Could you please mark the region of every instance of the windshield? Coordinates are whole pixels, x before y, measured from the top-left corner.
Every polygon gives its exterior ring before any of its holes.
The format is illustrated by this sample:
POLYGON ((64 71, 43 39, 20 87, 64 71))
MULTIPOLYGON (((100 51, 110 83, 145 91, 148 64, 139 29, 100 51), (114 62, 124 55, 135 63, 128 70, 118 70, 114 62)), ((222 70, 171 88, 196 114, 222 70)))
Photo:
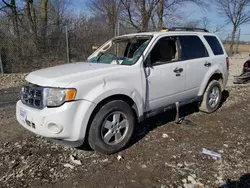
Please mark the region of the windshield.
POLYGON ((136 62, 140 57, 146 48, 150 41, 151 37, 151 36, 133 36, 129 37, 119 37, 111 40, 105 45, 92 54, 88 60, 88 62, 97 63, 113 64, 126 65, 132 65, 136 63, 136 62))

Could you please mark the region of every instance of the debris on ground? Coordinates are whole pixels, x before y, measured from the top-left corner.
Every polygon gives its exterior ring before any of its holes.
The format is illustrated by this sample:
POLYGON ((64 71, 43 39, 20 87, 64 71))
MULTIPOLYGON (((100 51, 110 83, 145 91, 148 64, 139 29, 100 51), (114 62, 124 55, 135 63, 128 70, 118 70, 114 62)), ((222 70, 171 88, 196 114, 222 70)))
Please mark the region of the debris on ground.
POLYGON ((68 164, 64 164, 65 169, 66 168, 69 168, 74 169, 74 166, 70 164, 66 163, 68 164))
POLYGON ((103 163, 105 163, 109 161, 107 157, 106 159, 100 161, 103 163))
POLYGON ((118 155, 117 158, 118 161, 120 161, 124 158, 120 155, 118 155))
POLYGON ((72 155, 70 155, 70 158, 71 162, 77 165, 81 165, 82 164, 80 160, 79 159, 78 160, 76 156, 72 155))
POLYGON ((221 158, 221 154, 218 153, 204 148, 202 150, 203 155, 204 154, 209 155, 213 157, 220 158, 221 158))
POLYGON ((228 148, 228 144, 223 144, 224 147, 228 148))
POLYGON ((184 118, 182 122, 183 127, 184 126, 188 126, 192 127, 193 126, 197 126, 197 124, 192 121, 192 120, 184 118))
POLYGON ((233 83, 236 84, 244 84, 250 81, 250 59, 248 60, 244 63, 242 71, 240 75, 238 76, 234 76, 234 80, 235 79, 233 83))
POLYGON ((168 134, 164 133, 162 135, 163 138, 168 138, 170 136, 168 134))

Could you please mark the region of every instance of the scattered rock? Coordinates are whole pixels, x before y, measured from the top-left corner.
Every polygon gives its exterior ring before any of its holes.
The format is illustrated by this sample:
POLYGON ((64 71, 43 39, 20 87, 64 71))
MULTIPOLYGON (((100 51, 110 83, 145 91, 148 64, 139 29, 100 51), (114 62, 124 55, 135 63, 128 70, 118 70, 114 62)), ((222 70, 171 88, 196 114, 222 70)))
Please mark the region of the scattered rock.
POLYGON ((180 163, 179 164, 178 162, 177 167, 182 168, 184 167, 184 164, 180 163))
POLYGON ((24 176, 24 173, 22 169, 19 173, 18 171, 18 174, 15 176, 18 178, 20 178, 24 176))
POLYGON ((186 184, 183 184, 183 186, 184 188, 188 188, 188 184, 184 183, 186 184))
POLYGON ((117 158, 118 161, 120 161, 124 158, 120 155, 118 155, 117 158))
POLYGON ((187 179, 183 179, 182 182, 183 184, 187 184, 187 179))
POLYGON ((212 159, 217 160, 219 158, 215 157, 212 157, 212 159))
POLYGON ((165 133, 161 136, 164 138, 168 138, 169 136, 169 135, 165 133))
POLYGON ((188 181, 193 184, 197 184, 196 183, 195 179, 191 176, 188 176, 188 181))
POLYGON ((195 180, 197 178, 196 174, 191 174, 191 175, 195 180))
POLYGON ((77 165, 81 165, 82 164, 80 160, 78 160, 75 156, 71 155, 70 154, 70 158, 71 162, 77 165))
POLYGON ((195 188, 204 188, 204 184, 200 183, 196 184, 195 188))
POLYGON ((131 170, 131 167, 128 165, 126 165, 126 168, 129 170, 131 170))
POLYGON ((104 163, 109 161, 108 158, 105 159, 100 162, 103 162, 104 163))
POLYGON ((70 164, 64 164, 65 169, 66 168, 69 168, 74 169, 74 166, 70 164))
POLYGON ((228 144, 223 144, 224 147, 228 148, 229 147, 228 144))
POLYGON ((140 166, 142 167, 140 168, 144 168, 144 169, 148 167, 144 164, 140 166))
POLYGON ((73 185, 74 186, 78 186, 79 183, 78 182, 74 182, 73 185))

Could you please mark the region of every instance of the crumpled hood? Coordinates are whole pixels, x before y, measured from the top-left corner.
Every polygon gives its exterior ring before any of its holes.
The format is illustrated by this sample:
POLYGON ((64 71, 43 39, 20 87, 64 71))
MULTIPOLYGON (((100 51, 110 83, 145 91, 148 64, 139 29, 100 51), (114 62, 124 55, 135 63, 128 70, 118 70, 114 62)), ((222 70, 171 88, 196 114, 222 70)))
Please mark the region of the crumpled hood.
POLYGON ((104 74, 110 72, 111 69, 114 69, 121 68, 121 65, 111 64, 102 64, 83 62, 78 62, 80 63, 75 63, 60 65, 35 71, 30 73, 26 78, 27 81, 34 84, 42 86, 59 87, 65 87, 71 83, 74 82, 88 78, 104 74))

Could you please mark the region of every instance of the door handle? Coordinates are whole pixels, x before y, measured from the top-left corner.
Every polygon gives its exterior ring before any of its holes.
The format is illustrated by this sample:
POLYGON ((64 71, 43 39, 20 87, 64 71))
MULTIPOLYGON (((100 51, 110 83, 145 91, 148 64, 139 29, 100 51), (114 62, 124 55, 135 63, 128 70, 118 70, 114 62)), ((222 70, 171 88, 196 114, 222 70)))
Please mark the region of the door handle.
POLYGON ((180 68, 176 67, 173 72, 178 73, 179 73, 183 72, 183 68, 180 68))
POLYGON ((206 62, 204 65, 204 66, 209 67, 211 66, 211 63, 210 62, 206 62))

